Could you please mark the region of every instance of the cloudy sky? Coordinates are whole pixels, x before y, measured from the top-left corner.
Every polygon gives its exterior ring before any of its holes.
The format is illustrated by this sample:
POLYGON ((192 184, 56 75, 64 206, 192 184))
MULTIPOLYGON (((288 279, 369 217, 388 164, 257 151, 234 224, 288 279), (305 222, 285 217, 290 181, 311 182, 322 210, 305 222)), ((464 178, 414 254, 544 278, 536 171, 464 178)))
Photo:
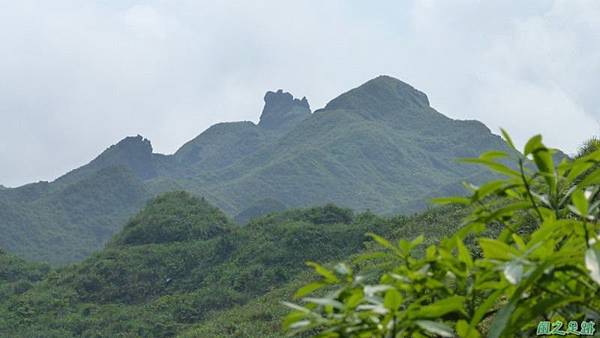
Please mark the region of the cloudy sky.
POLYGON ((453 118, 482 120, 496 133, 503 126, 520 142, 530 135, 542 132, 548 143, 572 153, 585 138, 600 132, 600 0, 533 1, 444 0, 400 1, 194 1, 56 0, 52 1, 0 0, 0 184, 11 187, 38 180, 50 180, 87 162, 110 145, 129 135, 141 134, 151 140, 156 152, 170 153, 217 121, 258 120, 265 91, 280 88, 308 98, 312 108, 319 108, 335 96, 382 73, 397 77, 427 93, 434 108, 453 118))

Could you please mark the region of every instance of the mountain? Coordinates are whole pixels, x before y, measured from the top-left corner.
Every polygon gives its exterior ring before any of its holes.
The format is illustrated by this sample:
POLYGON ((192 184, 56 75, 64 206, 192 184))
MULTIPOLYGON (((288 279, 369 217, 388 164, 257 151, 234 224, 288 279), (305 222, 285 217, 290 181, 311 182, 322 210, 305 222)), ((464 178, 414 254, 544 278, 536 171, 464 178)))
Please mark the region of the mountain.
POLYGON ((149 198, 166 191, 183 190, 202 197, 242 223, 273 211, 332 203, 359 211, 369 210, 379 214, 414 212, 427 206, 427 200, 438 194, 451 194, 462 191, 462 181, 480 182, 490 177, 479 169, 456 162, 456 158, 477 156, 481 151, 507 148, 503 141, 480 122, 450 119, 432 108, 426 95, 402 81, 386 76, 380 76, 335 98, 313 114, 306 98, 299 99, 282 90, 267 92, 264 98, 265 104, 258 124, 249 121, 220 123, 209 128, 171 155, 154 154, 150 141, 140 136, 126 138, 109 148, 85 166, 74 170, 52 182, 41 182, 0 191, 0 246, 22 257, 59 264, 79 261, 100 249, 149 198))
POLYGON ((464 212, 459 208, 436 209, 419 216, 384 218, 368 212, 357 214, 350 210, 332 205, 284 211, 257 218, 244 227, 235 224, 223 213, 205 200, 183 192, 171 192, 160 195, 152 200, 111 239, 105 248, 79 263, 51 271, 38 270, 19 263, 10 271, 24 281, 18 284, 13 277, 9 284, 3 284, 4 265, 0 265, 0 313, 0 336, 6 337, 47 337, 170 337, 180 334, 190 337, 283 337, 279 327, 281 307, 278 301, 289 297, 295 285, 313 277, 307 273, 306 260, 332 262, 364 250, 373 244, 364 234, 372 231, 386 236, 411 238, 424 231, 433 239, 455 230, 464 212), (259 305, 264 296, 273 293, 286 295, 269 299, 268 307, 259 305), (233 320, 229 312, 244 307, 244 315, 233 320))
POLYGON ((431 108, 425 95, 400 81, 389 77, 379 77, 332 100, 324 109, 316 111, 311 117, 302 121, 293 129, 254 153, 215 173, 203 185, 208 191, 235 206, 233 210, 221 205, 227 212, 236 213, 240 207, 259 199, 272 198, 290 207, 324 204, 331 202, 358 210, 368 209, 380 213, 395 211, 403 204, 428 197, 428 193, 447 185, 461 186, 463 180, 480 175, 482 170, 455 162, 459 157, 477 156, 482 150, 506 149, 504 142, 480 122, 451 120, 431 108))

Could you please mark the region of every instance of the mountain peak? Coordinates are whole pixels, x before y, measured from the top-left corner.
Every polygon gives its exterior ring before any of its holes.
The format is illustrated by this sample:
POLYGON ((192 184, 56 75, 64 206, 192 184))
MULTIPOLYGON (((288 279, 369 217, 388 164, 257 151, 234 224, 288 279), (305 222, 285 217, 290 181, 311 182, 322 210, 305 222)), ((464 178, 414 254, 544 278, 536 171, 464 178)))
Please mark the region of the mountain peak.
POLYGON ((259 126, 269 129, 288 129, 296 123, 310 116, 311 113, 309 104, 305 96, 301 99, 294 98, 292 94, 291 94, 280 89, 277 92, 269 91, 264 96, 265 105, 260 118, 259 126))
POLYGON ((400 107, 418 107, 425 108, 429 107, 429 101, 426 95, 405 82, 389 76, 381 75, 339 96, 331 101, 326 105, 325 109, 329 110, 338 109, 348 109, 374 111, 381 111, 383 112, 400 107))
POLYGON ((99 168, 111 166, 125 166, 130 169, 142 179, 147 179, 152 177, 156 174, 154 168, 152 161, 153 149, 150 141, 142 136, 139 135, 126 137, 116 144, 111 146, 90 163, 93 167, 99 168))
POLYGON ((149 140, 138 134, 137 136, 129 136, 124 138, 115 145, 112 146, 108 149, 118 149, 122 151, 138 151, 144 153, 152 153, 153 149, 150 140, 149 140))

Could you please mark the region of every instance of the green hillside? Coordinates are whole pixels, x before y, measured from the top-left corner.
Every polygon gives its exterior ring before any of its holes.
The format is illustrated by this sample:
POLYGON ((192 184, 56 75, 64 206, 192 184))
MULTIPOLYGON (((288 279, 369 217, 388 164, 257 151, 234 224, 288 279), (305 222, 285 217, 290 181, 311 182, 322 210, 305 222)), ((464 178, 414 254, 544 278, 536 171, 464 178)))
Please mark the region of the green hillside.
POLYGON ((72 184, 52 183, 37 183, 17 189, 9 189, 0 194, 0 232, 4 235, 0 236, 0 247, 25 258, 61 264, 83 259, 99 248, 118 231, 123 223, 144 204, 149 195, 142 181, 125 167, 108 167, 95 172, 72 184))
POLYGON ((203 200, 182 192, 164 194, 152 200, 109 243, 106 248, 78 264, 52 271, 39 281, 45 273, 19 263, 10 274, 15 279, 32 280, 25 289, 4 288, 5 295, 0 302, 0 336, 19 337, 121 336, 167 337, 179 334, 198 337, 219 336, 260 337, 269 335, 281 336, 279 324, 281 311, 278 301, 286 298, 294 287, 312 277, 307 272, 304 261, 335 261, 371 247, 364 233, 371 231, 390 236, 413 237, 422 232, 441 236, 452 232, 453 226, 464 212, 460 209, 433 210, 414 217, 382 218, 371 213, 357 213, 331 205, 306 209, 289 210, 256 219, 244 227, 236 226, 221 212, 203 200), (236 320, 231 317, 241 312, 245 314, 236 320))
POLYGON ((426 95, 403 82, 387 76, 380 76, 333 99, 324 108, 311 113, 307 99, 297 99, 284 91, 268 92, 264 97, 265 105, 258 124, 246 121, 216 124, 188 142, 172 155, 155 154, 149 141, 140 136, 126 138, 109 148, 88 164, 72 171, 53 182, 42 182, 0 191, 0 246, 22 257, 60 265, 81 260, 103 247, 110 237, 150 198, 165 191, 184 190, 205 199, 241 223, 284 207, 301 208, 332 203, 361 212, 368 210, 382 215, 423 210, 431 197, 462 192, 462 181, 481 182, 491 177, 479 169, 458 163, 457 158, 475 156, 485 150, 506 149, 504 142, 480 122, 452 120, 432 108, 426 95))

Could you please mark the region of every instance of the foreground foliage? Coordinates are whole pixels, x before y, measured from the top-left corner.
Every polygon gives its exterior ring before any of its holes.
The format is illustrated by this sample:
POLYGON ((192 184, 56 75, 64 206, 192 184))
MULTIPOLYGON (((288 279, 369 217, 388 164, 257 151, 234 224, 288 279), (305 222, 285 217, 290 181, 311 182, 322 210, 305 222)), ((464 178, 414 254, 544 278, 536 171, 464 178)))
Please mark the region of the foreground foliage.
MULTIPOLYGON (((485 166, 503 177, 477 187, 471 186, 471 196, 439 199, 438 203, 455 203, 469 206, 473 209, 458 232, 422 249, 424 237, 394 243, 374 234, 369 234, 385 251, 364 256, 357 262, 387 262, 388 266, 371 276, 356 272, 356 268, 341 263, 331 270, 314 263, 309 263, 322 278, 300 288, 295 295, 300 303, 285 303, 294 310, 287 317, 283 325, 292 333, 306 333, 320 337, 454 337, 528 337, 536 334, 540 321, 596 321, 600 314, 600 240, 597 219, 600 212, 600 150, 587 149, 574 160, 565 159, 556 165, 553 159, 554 151, 543 144, 540 135, 529 140, 522 153, 514 157, 515 166, 506 165, 508 153, 493 151, 466 161, 485 166), (489 236, 498 229, 497 236, 489 236)), ((591 322, 586 322, 583 330, 593 331, 591 322)), ((510 139, 505 133, 506 142, 514 148, 510 139)))

